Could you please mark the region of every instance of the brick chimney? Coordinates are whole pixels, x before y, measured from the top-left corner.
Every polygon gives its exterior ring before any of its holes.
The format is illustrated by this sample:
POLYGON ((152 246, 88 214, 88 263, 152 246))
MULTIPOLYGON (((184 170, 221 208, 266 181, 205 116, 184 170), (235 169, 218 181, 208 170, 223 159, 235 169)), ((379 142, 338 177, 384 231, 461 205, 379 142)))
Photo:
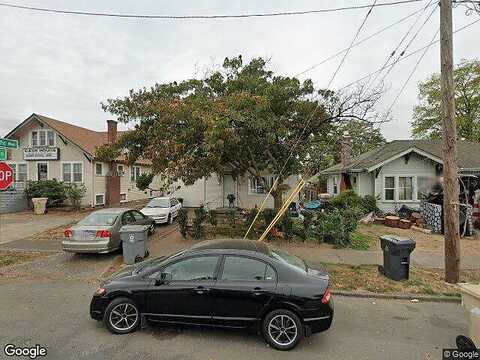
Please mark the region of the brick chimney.
POLYGON ((117 122, 114 120, 107 120, 107 133, 108 143, 111 144, 117 141, 117 122))
POLYGON ((342 138, 341 143, 341 162, 342 170, 344 170, 349 166, 351 162, 352 140, 351 136, 350 135, 347 131, 345 131, 342 138))

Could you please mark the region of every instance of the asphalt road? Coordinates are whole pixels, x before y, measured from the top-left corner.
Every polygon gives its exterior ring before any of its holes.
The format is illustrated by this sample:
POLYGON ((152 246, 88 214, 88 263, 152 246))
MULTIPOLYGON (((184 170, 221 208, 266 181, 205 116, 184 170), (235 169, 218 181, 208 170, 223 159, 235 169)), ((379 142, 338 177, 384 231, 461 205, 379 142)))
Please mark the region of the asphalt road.
POLYGON ((7 358, 2 351, 6 343, 12 343, 18 346, 41 344, 48 348, 47 359, 129 359, 274 359, 403 359, 440 359, 441 348, 454 346, 455 335, 466 332, 466 322, 460 305, 441 303, 414 303, 407 301, 375 300, 341 297, 335 297, 336 311, 333 327, 328 332, 315 335, 307 339, 291 352, 281 352, 268 348, 260 337, 255 334, 222 330, 190 328, 182 329, 167 327, 148 328, 129 335, 111 335, 101 323, 90 319, 88 313, 89 301, 96 285, 85 280, 27 279, 0 279, 0 358, 7 358))

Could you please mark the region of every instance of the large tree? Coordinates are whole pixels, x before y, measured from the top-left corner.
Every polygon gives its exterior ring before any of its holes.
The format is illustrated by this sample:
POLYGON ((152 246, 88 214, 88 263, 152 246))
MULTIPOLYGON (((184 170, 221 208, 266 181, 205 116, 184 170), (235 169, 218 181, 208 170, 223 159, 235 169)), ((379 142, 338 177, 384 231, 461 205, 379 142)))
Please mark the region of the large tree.
MULTIPOLYGON (((455 67, 454 72, 456 115, 458 135, 460 138, 471 141, 480 141, 480 61, 476 60, 463 61, 455 67)), ((440 74, 434 74, 425 81, 419 84, 419 104, 414 107, 414 111, 412 125, 412 133, 415 138, 427 138, 433 139, 442 137, 440 74)))
POLYGON ((126 153, 130 162, 140 158, 151 159, 153 172, 162 175, 169 181, 181 180, 187 184, 214 173, 222 174, 228 171, 236 176, 247 175, 255 178, 264 188, 269 189, 269 185, 262 176, 268 173, 280 178, 272 193, 276 207, 280 207, 284 180, 293 174, 311 173, 312 169, 305 168, 311 163, 311 158, 324 155, 317 152, 315 145, 335 126, 347 123, 353 119, 364 122, 375 122, 377 115, 373 108, 381 93, 375 90, 366 93, 359 91, 342 94, 315 89, 312 81, 276 75, 268 69, 266 61, 261 58, 256 58, 245 64, 241 57, 226 58, 221 69, 213 72, 203 79, 191 79, 180 82, 156 84, 152 87, 133 90, 125 98, 111 99, 102 105, 105 110, 117 116, 119 121, 134 124, 133 130, 124 135, 113 148, 101 149, 102 154, 110 153, 111 158, 121 152, 126 153))

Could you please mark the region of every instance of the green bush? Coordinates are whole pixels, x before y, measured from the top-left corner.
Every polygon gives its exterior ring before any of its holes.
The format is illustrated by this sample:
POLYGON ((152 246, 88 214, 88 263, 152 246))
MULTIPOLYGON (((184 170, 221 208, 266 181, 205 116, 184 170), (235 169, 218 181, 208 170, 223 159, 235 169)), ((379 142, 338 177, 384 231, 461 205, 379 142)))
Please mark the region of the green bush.
POLYGON ((293 223, 290 211, 288 209, 283 216, 281 225, 284 236, 286 240, 290 240, 293 238, 294 234, 293 227, 293 223))
POLYGON ((247 215, 246 220, 246 225, 249 226, 251 225, 258 213, 258 209, 257 208, 254 208, 250 209, 247 215))
POLYGON ((365 214, 372 212, 378 212, 377 202, 377 198, 372 195, 366 195, 362 197, 357 194, 352 190, 348 190, 342 192, 331 200, 331 205, 336 208, 342 209, 346 209, 353 208, 361 209, 362 213, 365 214))
POLYGON ((87 190, 84 184, 79 184, 72 183, 68 184, 64 185, 65 194, 70 203, 75 209, 79 209, 81 205, 81 201, 82 199, 85 195, 87 190))
POLYGON ((357 228, 358 222, 363 213, 361 209, 353 207, 345 209, 335 208, 328 212, 322 213, 320 215, 316 222, 317 227, 317 232, 320 238, 327 242, 332 243, 339 247, 350 247, 352 244, 352 235, 357 228))
POLYGON ((188 224, 188 212, 186 209, 182 208, 179 211, 177 219, 179 225, 180 231, 180 232, 184 238, 185 238, 187 234, 188 224))
POLYGON ((144 191, 144 190, 148 189, 153 180, 154 176, 153 174, 149 173, 144 173, 137 177, 136 181, 136 185, 139 190, 144 191))
POLYGON ((209 210, 208 214, 208 218, 209 222, 212 226, 216 227, 218 223, 217 217, 217 213, 216 210, 209 210))
POLYGON ((229 209, 227 213, 227 218, 229 225, 231 228, 235 228, 236 224, 236 210, 234 209, 229 209))
POLYGON ((303 223, 303 230, 302 239, 305 241, 311 239, 313 234, 312 230, 312 226, 314 223, 313 219, 314 215, 313 211, 307 210, 301 211, 304 218, 303 223))
POLYGON ((276 215, 276 213, 274 209, 264 209, 262 212, 262 214, 265 224, 266 227, 272 222, 276 215))
POLYGON ((193 220, 193 236, 195 239, 199 239, 204 238, 204 228, 203 223, 206 219, 207 215, 206 210, 202 207, 195 209, 195 216, 193 220))
POLYGON ((29 181, 26 190, 26 196, 29 202, 34 198, 44 197, 48 198, 47 206, 57 206, 63 203, 63 201, 67 198, 64 184, 54 179, 53 180, 37 181, 29 181))

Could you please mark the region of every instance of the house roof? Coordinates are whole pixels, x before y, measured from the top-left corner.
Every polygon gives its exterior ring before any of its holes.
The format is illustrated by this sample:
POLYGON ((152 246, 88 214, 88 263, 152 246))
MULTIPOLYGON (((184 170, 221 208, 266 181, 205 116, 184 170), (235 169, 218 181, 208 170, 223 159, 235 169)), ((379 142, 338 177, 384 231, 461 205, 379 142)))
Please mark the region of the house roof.
MULTIPOLYGON (((95 157, 95 153, 97 148, 108 143, 108 136, 106 131, 95 131, 42 115, 34 113, 5 136, 8 138, 12 136, 12 134, 24 124, 33 118, 36 119, 56 131, 68 140, 76 145, 84 151, 93 157, 95 157)), ((151 164, 148 160, 141 160, 137 162, 147 165, 151 164)), ((116 135, 120 136, 126 132, 124 131, 118 131, 116 135)))
MULTIPOLYGON (((365 153, 353 158, 345 171, 356 172, 367 171, 379 166, 392 160, 397 156, 412 152, 416 152, 441 164, 442 162, 442 140, 394 140, 365 153)), ((480 143, 464 141, 458 141, 458 165, 460 170, 480 169, 480 143)), ((327 174, 338 173, 344 171, 340 163, 319 172, 322 174, 327 174)))

